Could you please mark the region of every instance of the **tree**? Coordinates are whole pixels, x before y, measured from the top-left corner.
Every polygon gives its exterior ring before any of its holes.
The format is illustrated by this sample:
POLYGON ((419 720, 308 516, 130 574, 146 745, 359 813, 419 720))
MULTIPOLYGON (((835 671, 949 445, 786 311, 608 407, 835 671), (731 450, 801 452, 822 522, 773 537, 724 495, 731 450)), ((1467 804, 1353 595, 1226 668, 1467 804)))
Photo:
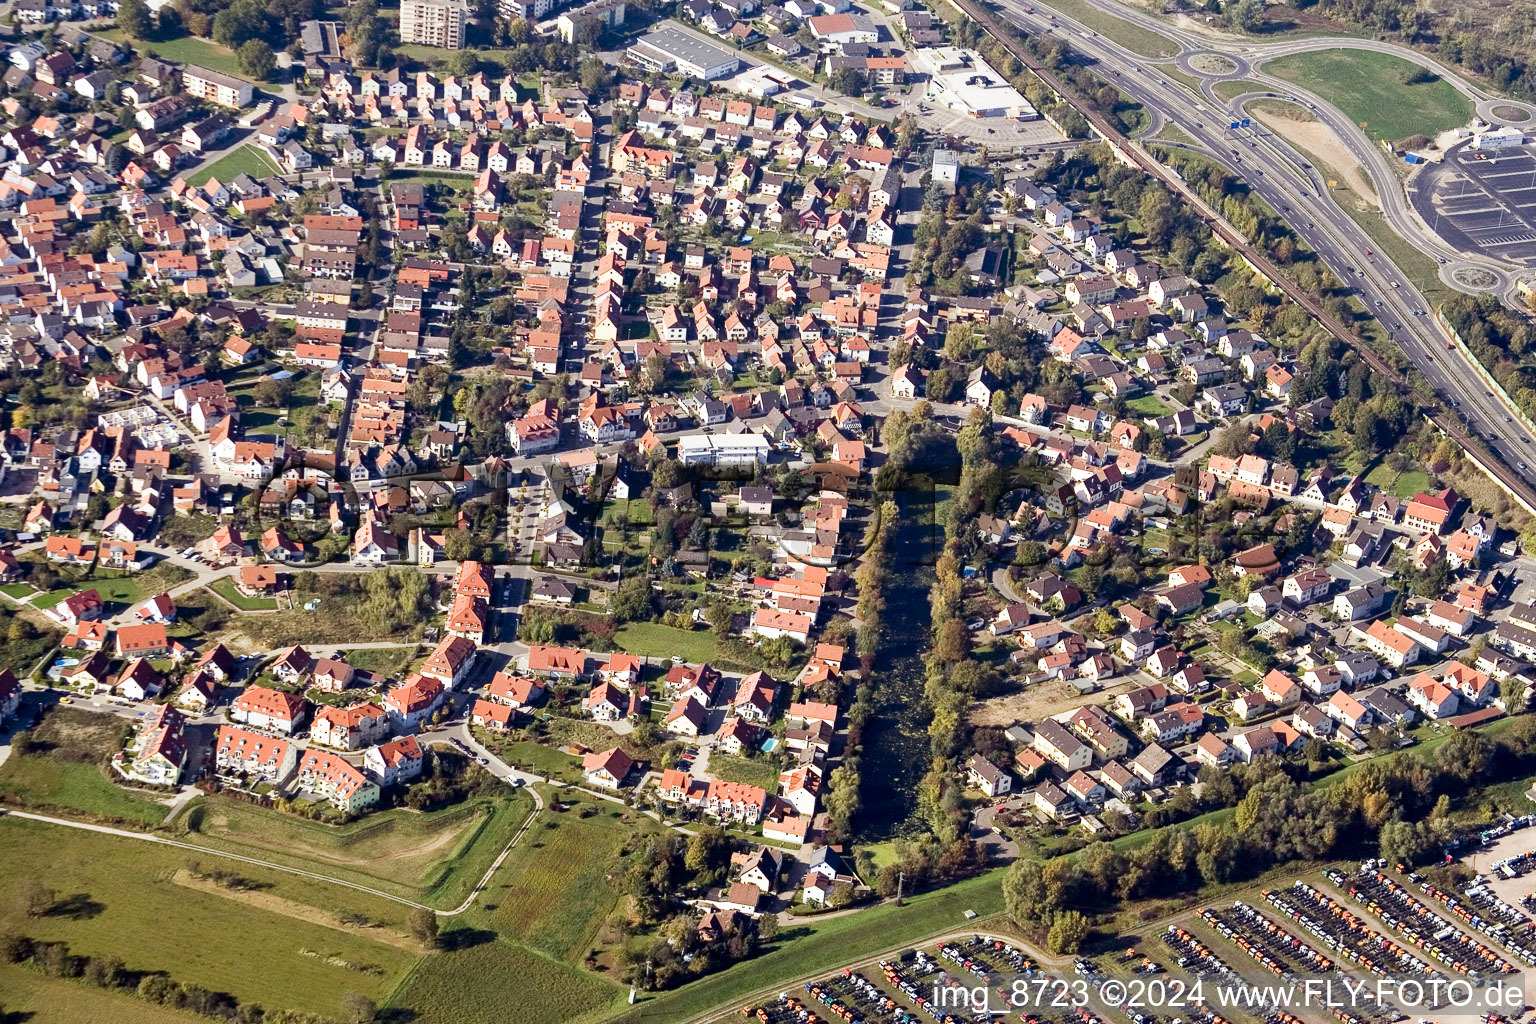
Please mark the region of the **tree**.
POLYGON ((276 58, 271 46, 263 40, 251 39, 240 46, 236 53, 236 59, 242 71, 246 76, 259 80, 266 80, 270 78, 276 66, 276 58))
POLYGON ((407 922, 408 931, 414 938, 428 948, 436 948, 439 943, 439 924, 437 916, 433 911, 423 908, 417 908, 412 911, 408 917, 407 922))
POLYGON ((264 0, 236 0, 231 5, 215 15, 213 22, 213 37, 215 41, 231 49, 238 50, 246 41, 262 39, 270 35, 264 0))
POLYGON ((1047 936, 1047 946, 1054 953, 1067 955, 1076 953, 1090 930, 1087 920, 1081 912, 1073 910, 1056 913, 1047 936))
POLYGON ((377 1014, 377 1007, 373 1000, 363 993, 357 990, 349 990, 343 996, 340 1003, 342 1019, 350 1024, 369 1024, 377 1014))
POLYGON ((610 614, 617 622, 628 622, 649 619, 652 611, 649 579, 643 575, 635 575, 627 578, 620 583, 609 603, 610 614))
POLYGON ((480 63, 478 53, 472 50, 460 50, 449 55, 444 64, 444 71, 461 79, 472 77, 478 69, 480 63))
POLYGON ((1527 707, 1528 695, 1526 681, 1517 675, 1511 675, 1500 684, 1500 697, 1507 711, 1512 714, 1522 713, 1527 707))
POLYGON ((22 883, 20 891, 21 906, 27 917, 36 918, 48 914, 58 901, 56 891, 35 879, 28 879, 22 883))
POLYGON ((145 0, 122 0, 117 13, 116 24, 130 38, 136 40, 148 39, 154 27, 154 18, 145 0))

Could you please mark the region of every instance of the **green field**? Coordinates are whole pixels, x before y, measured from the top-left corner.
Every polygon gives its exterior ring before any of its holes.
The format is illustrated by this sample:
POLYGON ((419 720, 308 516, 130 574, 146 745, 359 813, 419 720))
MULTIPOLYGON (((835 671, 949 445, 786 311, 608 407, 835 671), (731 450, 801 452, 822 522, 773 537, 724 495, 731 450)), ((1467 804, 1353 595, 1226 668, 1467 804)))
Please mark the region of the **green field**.
POLYGON ((638 656, 663 659, 679 656, 691 663, 702 663, 716 658, 714 634, 706 630, 686 630, 661 624, 636 622, 627 624, 618 630, 615 639, 622 650, 638 656))
POLYGON ((557 1024, 577 1018, 596 1018, 601 1010, 620 1007, 623 993, 617 986, 583 970, 538 955, 516 944, 491 938, 488 932, 474 935, 487 941, 425 959, 388 1000, 389 1008, 405 1015, 396 1019, 457 1024, 557 1024))
POLYGON ((1262 69, 1317 93, 1356 122, 1365 124, 1364 131, 1371 139, 1395 141, 1417 134, 1430 135, 1466 124, 1474 115, 1474 104, 1443 79, 1408 86, 1404 81, 1418 66, 1394 55, 1341 48, 1289 55, 1265 63, 1262 69))
POLYGON ((168 810, 164 805, 118 786, 108 775, 107 759, 117 750, 124 719, 56 705, 33 731, 34 748, 25 755, 13 753, 0 768, 0 794, 9 802, 43 811, 49 810, 82 812, 98 819, 108 819, 130 826, 153 826, 163 820, 168 810))
POLYGON ((76 811, 130 825, 154 826, 166 817, 167 807, 122 788, 107 778, 102 768, 92 764, 75 764, 47 756, 11 756, 0 770, 0 792, 6 800, 39 810, 76 811))
POLYGON ((241 594, 235 586, 233 580, 226 576, 214 581, 208 588, 237 608, 244 611, 276 610, 278 606, 275 599, 262 597, 252 598, 241 594))
POLYGON ((532 811, 532 798, 520 791, 510 799, 482 800, 424 814, 405 810, 384 811, 340 827, 309 821, 232 800, 210 798, 184 812, 177 822, 196 834, 195 843, 325 873, 446 910, 461 903, 532 811))
POLYGON ((1175 56, 1181 47, 1169 37, 1113 16, 1082 0, 1052 0, 1051 6, 1065 16, 1102 34, 1108 38, 1143 56, 1160 58, 1175 56))
POLYGON ((1412 469, 1399 473, 1383 463, 1373 468, 1366 476, 1366 481, 1393 494, 1400 499, 1408 499, 1427 489, 1429 482, 1428 474, 1422 470, 1412 469))
MULTIPOLYGON (((241 71, 233 51, 210 41, 190 36, 177 39, 135 45, 139 52, 177 62, 193 64, 251 81, 241 71)), ((121 43, 124 38, 120 30, 110 29, 98 34, 121 43)))
POLYGON ((715 752, 710 755, 708 769, 710 774, 726 781, 757 786, 772 792, 776 790, 779 772, 777 765, 765 759, 757 760, 715 752))
POLYGON ((1145 417, 1153 418, 1171 414, 1172 410, 1154 395, 1146 394, 1128 400, 1126 404, 1128 410, 1145 417))
POLYGON ((423 964, 390 999, 390 1008, 414 1013, 418 1020, 478 1024, 501 1024, 508 1019, 507 991, 483 983, 486 978, 516 979, 516 1019, 543 1023, 596 1018, 615 1008, 622 992, 612 983, 582 967, 598 927, 620 898, 606 877, 630 833, 649 824, 620 822, 621 809, 600 804, 597 813, 583 819, 576 808, 558 814, 548 811, 514 851, 474 911, 463 919, 464 933, 482 941, 472 947, 443 954, 423 964))
POLYGON ((571 811, 546 817, 529 835, 509 859, 503 885, 492 887, 492 900, 500 900, 491 917, 502 934, 516 938, 541 953, 566 962, 580 962, 598 925, 614 906, 618 894, 605 882, 605 871, 634 826, 621 824, 607 815, 620 813, 621 808, 601 805, 598 814, 584 820, 571 811))
MULTIPOLYGON (((273 1009, 296 1009, 334 1016, 342 992, 355 988, 381 1000, 422 956, 370 938, 257 906, 236 894, 210 893, 177 884, 172 877, 197 855, 144 842, 8 817, 0 819, 0 859, 12 867, 0 880, 0 930, 13 930, 39 940, 66 941, 75 955, 117 955, 134 971, 162 971, 181 984, 195 984, 273 1009), (34 879, 54 890, 60 901, 60 910, 32 919, 20 914, 19 896, 34 879)), ((233 866, 254 885, 249 898, 276 897, 312 908, 326 922, 349 910, 398 929, 406 908, 361 893, 242 864, 233 866)), ((137 999, 123 998, 121 1012, 103 1016, 85 1012, 92 1003, 83 989, 60 1004, 72 1013, 45 1019, 171 1021, 179 1016, 136 1011, 137 999)), ((18 1010, 7 993, 3 1002, 8 1011, 18 1010)), ((206 871, 214 859, 200 859, 206 871)), ((51 996, 63 990, 48 986, 51 996)))
POLYGON ((0 965, 0 1003, 6 1011, 8 1020, 24 1021, 28 1024, 79 1024, 83 1021, 100 1021, 115 1024, 194 1024, 208 1021, 206 1017, 157 1005, 130 994, 113 994, 77 980, 72 981, 46 977, 25 965, 0 965))
POLYGON ((281 173, 281 169, 265 154, 253 145, 248 144, 235 149, 211 164, 202 168, 188 179, 189 184, 200 185, 215 177, 222 181, 229 181, 243 172, 259 178, 281 173))

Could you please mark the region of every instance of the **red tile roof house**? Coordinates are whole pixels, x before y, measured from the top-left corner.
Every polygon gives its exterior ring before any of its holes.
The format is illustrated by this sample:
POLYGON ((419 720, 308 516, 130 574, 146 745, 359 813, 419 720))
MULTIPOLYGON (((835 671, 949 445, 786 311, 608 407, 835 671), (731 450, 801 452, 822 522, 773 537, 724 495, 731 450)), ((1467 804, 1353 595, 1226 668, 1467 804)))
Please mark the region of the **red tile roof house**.
POLYGON ((621 748, 616 747, 602 752, 592 752, 584 756, 582 766, 585 779, 588 783, 610 789, 620 788, 635 763, 621 748))
POLYGON ((421 667, 420 674, 430 679, 436 679, 446 687, 451 689, 464 679, 475 661, 476 645, 463 637, 449 636, 440 641, 433 653, 421 667))
POLYGON ((408 734, 370 748, 364 753, 363 768, 382 786, 406 781, 419 777, 423 771, 424 754, 417 738, 408 734))
POLYGON ((231 717, 238 722, 287 734, 291 734, 307 713, 307 703, 302 697, 261 686, 253 686, 246 689, 232 704, 231 717))
POLYGON ((513 728, 519 713, 516 707, 483 699, 476 699, 471 712, 471 721, 473 725, 495 732, 504 732, 513 728))
POLYGON ((508 674, 504 672, 497 672, 492 678, 485 691, 485 697, 490 701, 516 707, 529 707, 540 702, 545 692, 543 685, 537 680, 524 676, 508 674))
POLYGON ((526 670, 531 673, 554 677, 580 678, 587 675, 587 653, 581 650, 539 646, 531 646, 526 670))
POLYGON ((443 704, 446 688, 440 680, 417 674, 405 683, 392 689, 386 694, 384 702, 392 723, 397 730, 411 733, 443 704))
POLYGON ((95 588, 70 595, 47 612, 49 616, 67 626, 74 626, 82 621, 99 619, 103 613, 103 602, 95 588))
POLYGON ((346 812, 355 812, 377 804, 379 797, 379 787, 360 770, 339 756, 325 751, 309 750, 300 759, 295 784, 346 812))
POLYGON ((296 757, 296 750, 290 742, 261 734, 237 726, 225 725, 220 727, 215 744, 217 770, 222 774, 237 774, 275 782, 282 779, 292 772, 296 757))
POLYGON ((121 627, 116 631, 115 652, 118 657, 145 658, 155 658, 162 657, 170 650, 165 625, 157 623, 121 627))

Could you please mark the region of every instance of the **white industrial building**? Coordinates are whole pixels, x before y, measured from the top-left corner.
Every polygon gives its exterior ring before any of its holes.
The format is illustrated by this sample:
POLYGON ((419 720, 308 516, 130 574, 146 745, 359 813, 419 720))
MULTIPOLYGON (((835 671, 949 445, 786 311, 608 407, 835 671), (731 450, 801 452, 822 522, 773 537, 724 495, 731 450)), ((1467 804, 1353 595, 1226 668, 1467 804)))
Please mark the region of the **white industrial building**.
POLYGON ((735 74, 741 66, 741 60, 731 52, 667 26, 661 26, 648 33, 628 49, 627 54, 648 70, 664 73, 675 71, 686 76, 712 81, 735 74))
POLYGON ((1513 127, 1501 127, 1476 135, 1471 142, 1471 148, 1481 150, 1496 150, 1520 146, 1524 143, 1524 134, 1520 129, 1513 127))
POLYGON ((756 465, 766 465, 771 446, 768 440, 760 435, 751 433, 736 434, 705 434, 685 435, 678 440, 678 459, 685 466, 703 465, 707 466, 738 467, 756 465))
POLYGON ((929 76, 925 98, 932 99, 969 116, 979 118, 1005 117, 1020 120, 1036 120, 1040 115, 1022 94, 993 69, 977 51, 952 46, 919 48, 911 53, 914 69, 929 76))

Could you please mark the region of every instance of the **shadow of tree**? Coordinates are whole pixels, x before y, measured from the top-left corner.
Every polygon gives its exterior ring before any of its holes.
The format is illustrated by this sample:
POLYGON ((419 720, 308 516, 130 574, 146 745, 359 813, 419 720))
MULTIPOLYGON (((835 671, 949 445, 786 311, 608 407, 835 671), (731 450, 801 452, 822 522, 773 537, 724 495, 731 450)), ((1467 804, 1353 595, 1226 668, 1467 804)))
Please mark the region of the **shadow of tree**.
POLYGON ((85 893, 77 893, 57 900, 48 910, 45 916, 56 917, 65 917, 74 920, 88 920, 99 916, 105 909, 105 905, 95 900, 85 893))
POLYGON ((496 937, 496 933, 488 929, 463 928, 443 933, 439 936, 439 947, 445 951, 457 951, 470 948, 493 941, 496 937))

